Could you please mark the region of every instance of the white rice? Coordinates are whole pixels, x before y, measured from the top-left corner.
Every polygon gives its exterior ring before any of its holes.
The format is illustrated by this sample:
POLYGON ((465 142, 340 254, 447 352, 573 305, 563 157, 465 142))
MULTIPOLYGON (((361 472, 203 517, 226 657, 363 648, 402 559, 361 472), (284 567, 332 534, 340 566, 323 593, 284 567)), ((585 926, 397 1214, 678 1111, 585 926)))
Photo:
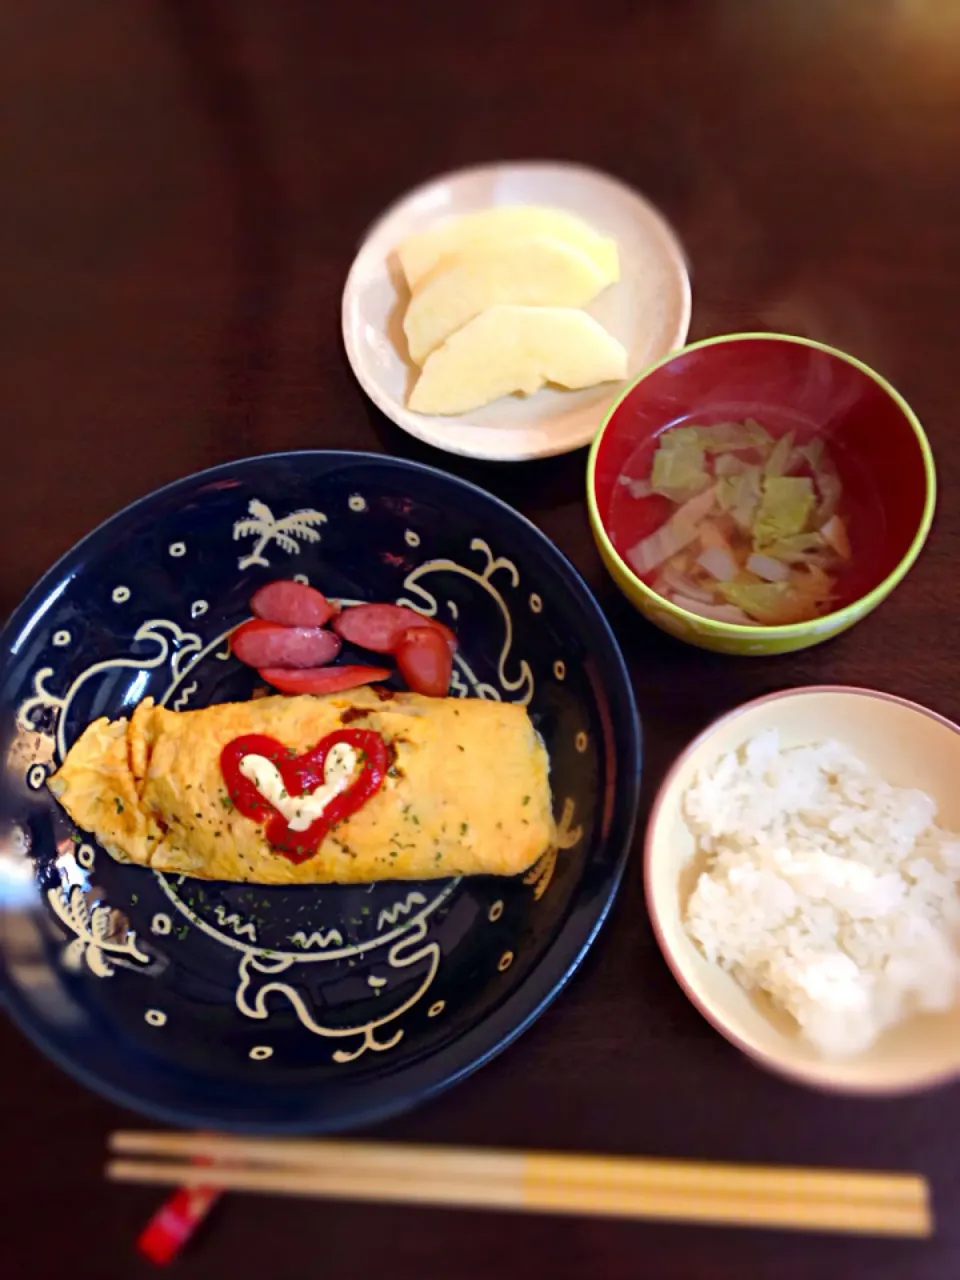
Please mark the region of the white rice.
POLYGON ((707 862, 687 907, 686 927, 708 958, 730 972, 747 990, 761 988, 798 1021, 803 1033, 824 1056, 849 1056, 867 1049, 884 1029, 919 1011, 944 1011, 954 1003, 960 978, 960 897, 960 837, 935 826, 936 802, 922 791, 892 786, 871 772, 849 749, 834 741, 783 750, 776 730, 762 733, 699 777, 684 797, 685 817, 707 862))

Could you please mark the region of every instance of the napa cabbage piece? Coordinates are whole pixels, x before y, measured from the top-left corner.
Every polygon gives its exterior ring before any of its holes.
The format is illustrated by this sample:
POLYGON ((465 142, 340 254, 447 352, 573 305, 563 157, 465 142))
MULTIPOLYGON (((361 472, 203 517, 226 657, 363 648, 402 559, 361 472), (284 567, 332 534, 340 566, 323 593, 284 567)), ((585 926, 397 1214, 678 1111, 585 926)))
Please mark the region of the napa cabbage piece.
POLYGON ((823 441, 819 438, 815 438, 806 444, 798 446, 796 452, 807 464, 813 472, 817 472, 821 465, 824 451, 823 441))
POLYGON ((828 549, 825 539, 820 532, 804 532, 791 535, 766 544, 763 548, 764 554, 790 565, 795 564, 815 563, 828 549))
POLYGON ((807 620, 817 614, 809 612, 807 600, 792 591, 790 583, 747 583, 734 582, 719 585, 722 593, 729 603, 739 608, 750 617, 765 625, 786 625, 807 620))
POLYGON ((759 549, 779 539, 804 532, 816 505, 816 497, 812 481, 806 477, 766 476, 763 481, 761 501, 753 525, 754 544, 759 549))
POLYGON ((757 422, 748 419, 745 423, 726 422, 707 427, 695 428, 700 432, 704 447, 710 453, 720 455, 732 452, 753 449, 765 455, 773 445, 773 441, 766 430, 757 422))
POLYGON ((754 450, 766 457, 774 446, 774 442, 770 435, 759 423, 749 419, 744 423, 723 422, 708 426, 693 424, 669 428, 659 438, 659 448, 673 448, 682 445, 698 444, 706 453, 720 455, 735 451, 754 450))
POLYGON ((820 569, 802 569, 792 573, 789 581, 773 582, 737 581, 717 585, 727 602, 741 609, 756 621, 766 625, 788 625, 816 618, 829 610, 832 594, 832 580, 820 569))
POLYGON ((748 557, 745 567, 747 571, 768 582, 781 582, 788 581, 790 577, 790 567, 782 561, 767 554, 755 552, 748 557))
POLYGON ((733 605, 725 604, 705 603, 697 599, 676 594, 673 598, 673 603, 689 612, 708 619, 741 625, 754 625, 751 618, 740 609, 733 605))
POLYGON ((732 452, 720 454, 715 458, 714 469, 716 477, 730 477, 742 474, 747 468, 749 464, 732 452))
POLYGON ((648 479, 632 478, 622 474, 619 478, 619 484, 626 488, 631 498, 647 498, 654 492, 648 479))
POLYGON ((675 563, 677 558, 664 565, 654 585, 654 589, 660 594, 676 598, 681 596, 707 605, 715 603, 715 593, 712 587, 703 585, 675 563))
POLYGON ((695 497, 711 486, 711 478, 706 466, 704 447, 699 437, 699 428, 674 428, 662 437, 653 461, 650 484, 654 492, 677 502, 683 502, 695 497))
POLYGON ((779 439, 770 453, 764 465, 764 474, 768 477, 777 477, 785 475, 789 470, 793 455, 794 433, 790 432, 779 439))
POLYGON ((701 522, 712 509, 715 502, 715 491, 711 488, 681 506, 660 528, 637 544, 627 552, 627 559, 636 572, 642 576, 651 572, 673 556, 683 550, 698 538, 701 522))
POLYGON ((723 512, 730 515, 740 530, 748 534, 752 533, 755 519, 761 502, 762 494, 761 471, 759 466, 754 465, 745 467, 738 475, 721 477, 717 482, 717 497, 718 505, 723 512))
POLYGON ((619 481, 640 497, 655 493, 677 504, 672 516, 625 556, 638 573, 655 576, 654 589, 689 611, 719 620, 760 625, 786 625, 818 617, 830 609, 836 587, 833 575, 850 554, 850 538, 837 510, 843 487, 820 438, 797 444, 795 431, 775 437, 753 419, 704 426, 689 424, 668 429, 659 438, 647 491, 641 482, 622 476, 619 481))
POLYGON ((835 514, 822 526, 820 532, 822 537, 831 548, 839 555, 842 560, 849 560, 851 553, 851 548, 848 534, 844 523, 840 517, 835 514))
POLYGON ((711 577, 721 582, 730 581, 736 578, 739 571, 739 564, 730 550, 720 546, 711 546, 704 550, 700 555, 697 562, 711 577))
POLYGON ((757 442, 770 444, 772 438, 767 430, 755 419, 751 418, 747 418, 744 423, 744 427, 753 437, 757 442))

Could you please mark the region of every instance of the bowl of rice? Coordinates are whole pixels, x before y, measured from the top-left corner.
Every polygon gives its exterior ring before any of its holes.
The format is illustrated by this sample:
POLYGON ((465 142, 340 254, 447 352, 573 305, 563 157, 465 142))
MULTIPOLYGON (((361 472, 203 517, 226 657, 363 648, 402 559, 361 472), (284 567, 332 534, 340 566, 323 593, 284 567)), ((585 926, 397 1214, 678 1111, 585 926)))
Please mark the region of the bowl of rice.
POLYGON ((695 1006, 729 1040, 760 1064, 796 1081, 826 1090, 896 1095, 960 1078, 960 727, 926 708, 880 691, 840 686, 816 686, 776 693, 747 704, 717 720, 682 753, 661 786, 649 820, 645 848, 645 896, 659 944, 674 975, 695 1006))

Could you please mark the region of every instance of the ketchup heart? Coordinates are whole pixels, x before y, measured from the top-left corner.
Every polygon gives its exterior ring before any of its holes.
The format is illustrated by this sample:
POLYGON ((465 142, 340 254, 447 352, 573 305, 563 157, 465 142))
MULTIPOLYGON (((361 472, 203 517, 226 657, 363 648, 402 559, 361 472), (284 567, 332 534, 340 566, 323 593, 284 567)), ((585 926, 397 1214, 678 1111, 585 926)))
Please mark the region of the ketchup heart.
POLYGON ((381 787, 389 765, 389 753, 383 738, 376 731, 361 729, 342 729, 329 734, 306 753, 298 755, 270 736, 261 734, 244 735, 229 742, 221 751, 221 770, 229 796, 240 813, 258 822, 266 823, 266 838, 275 851, 297 864, 314 855, 319 845, 332 827, 355 813, 381 787), (360 753, 363 763, 360 773, 350 786, 332 798, 320 817, 303 830, 292 830, 286 818, 260 792, 252 779, 241 772, 240 765, 244 757, 253 754, 265 757, 275 765, 290 797, 306 794, 323 784, 325 761, 331 749, 339 743, 347 744, 360 753))

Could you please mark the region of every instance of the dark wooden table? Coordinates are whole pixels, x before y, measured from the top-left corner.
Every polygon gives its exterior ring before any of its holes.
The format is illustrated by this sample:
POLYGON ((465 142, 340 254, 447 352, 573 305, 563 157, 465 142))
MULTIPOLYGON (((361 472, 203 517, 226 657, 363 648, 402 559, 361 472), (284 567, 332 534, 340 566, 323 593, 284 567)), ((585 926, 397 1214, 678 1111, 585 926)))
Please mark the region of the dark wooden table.
MULTIPOLYGON (((629 660, 646 731, 645 803, 678 749, 717 713, 766 690, 823 680, 877 685, 960 718, 960 677, 954 665, 960 540, 957 384, 960 367, 960 21, 946 0, 526 0, 470 6, 421 0, 325 4, 318 0, 29 0, 0 12, 0 81, 3 85, 0 220, 0 614, 6 614, 49 564, 101 519, 149 489, 212 463, 258 452, 322 446, 383 450, 436 463, 486 486, 530 515, 585 574, 609 615, 629 660), (650 195, 675 223, 693 258, 694 337, 747 328, 782 328, 837 343, 884 371, 916 407, 937 452, 943 496, 933 537, 917 568, 879 613, 836 642, 793 658, 741 661, 711 657, 667 639, 632 614, 605 576, 589 535, 583 496, 584 453, 528 466, 474 466, 418 446, 379 416, 356 386, 340 346, 339 299, 346 270, 364 229, 397 194, 438 172, 474 161, 529 157, 572 158, 610 171, 650 195)), ((464 1085, 376 1136, 404 1139, 921 1170, 932 1179, 939 1217, 937 1238, 918 1244, 233 1198, 223 1206, 178 1267, 186 1277, 539 1277, 934 1279, 960 1275, 957 1089, 892 1103, 817 1097, 759 1072, 705 1025, 667 973, 643 912, 639 835, 614 916, 574 984, 520 1043, 464 1085)), ((100 1175, 107 1130, 132 1119, 72 1083, 6 1025, 0 1026, 1 1276, 147 1276, 131 1242, 159 1198, 150 1190, 105 1188, 100 1175)))

